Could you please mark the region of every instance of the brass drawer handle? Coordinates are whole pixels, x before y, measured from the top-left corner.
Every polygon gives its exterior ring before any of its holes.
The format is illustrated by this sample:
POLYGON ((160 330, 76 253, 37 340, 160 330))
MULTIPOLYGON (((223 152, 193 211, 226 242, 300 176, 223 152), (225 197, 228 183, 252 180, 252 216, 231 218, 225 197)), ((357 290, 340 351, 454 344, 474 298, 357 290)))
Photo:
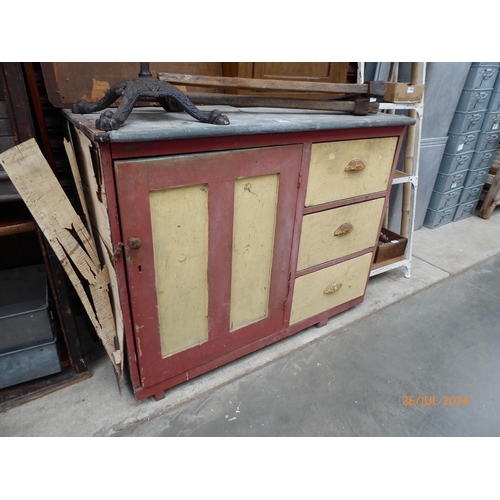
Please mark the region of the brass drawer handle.
POLYGON ((325 289, 323 293, 326 294, 328 294, 333 293, 337 291, 342 287, 342 283, 338 282, 333 282, 325 289))
POLYGON ((356 171, 362 171, 366 166, 364 162, 363 161, 358 159, 354 159, 349 162, 349 164, 344 168, 345 172, 356 171))
POLYGON ((334 236, 345 235, 343 234, 348 234, 354 230, 352 223, 348 222, 341 224, 334 233, 334 236))

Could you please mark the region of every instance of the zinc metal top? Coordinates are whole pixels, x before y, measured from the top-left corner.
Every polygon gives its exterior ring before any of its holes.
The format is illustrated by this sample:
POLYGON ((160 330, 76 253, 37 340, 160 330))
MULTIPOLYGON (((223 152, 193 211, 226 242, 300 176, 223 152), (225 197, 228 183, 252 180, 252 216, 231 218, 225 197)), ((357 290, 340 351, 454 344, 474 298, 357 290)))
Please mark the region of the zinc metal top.
POLYGON ((218 125, 203 123, 184 112, 165 112, 162 108, 142 107, 135 108, 125 122, 118 130, 107 132, 95 128, 95 121, 104 111, 88 114, 74 114, 69 110, 62 110, 68 119, 78 127, 86 136, 95 141, 117 143, 150 141, 257 134, 364 128, 410 125, 414 124, 415 120, 405 116, 380 113, 361 116, 343 113, 306 110, 297 110, 278 108, 239 108, 228 106, 198 106, 199 110, 208 111, 217 109, 229 117, 230 125, 218 125))

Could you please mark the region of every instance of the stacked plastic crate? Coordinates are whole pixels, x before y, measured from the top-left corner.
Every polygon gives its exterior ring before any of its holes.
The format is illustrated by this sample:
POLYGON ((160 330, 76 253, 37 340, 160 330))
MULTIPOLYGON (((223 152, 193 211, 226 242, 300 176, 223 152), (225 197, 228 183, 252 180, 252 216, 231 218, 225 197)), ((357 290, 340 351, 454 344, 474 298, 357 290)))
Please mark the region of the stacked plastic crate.
POLYGON ((5 388, 42 377, 61 372, 61 365, 55 335, 55 330, 49 303, 47 276, 44 265, 34 265, 0 271, 0 390, 5 388))
POLYGON ((449 129, 448 140, 424 222, 425 227, 434 228, 472 216, 478 202, 500 139, 500 63, 472 63, 453 119, 449 129))

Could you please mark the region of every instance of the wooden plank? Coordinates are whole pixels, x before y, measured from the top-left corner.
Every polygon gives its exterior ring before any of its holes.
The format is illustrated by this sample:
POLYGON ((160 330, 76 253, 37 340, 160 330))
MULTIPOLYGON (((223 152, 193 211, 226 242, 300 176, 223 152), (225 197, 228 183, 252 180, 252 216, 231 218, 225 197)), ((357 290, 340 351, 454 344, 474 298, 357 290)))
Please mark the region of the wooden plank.
MULTIPOLYGON (((338 111, 355 113, 360 107, 356 101, 343 101, 320 99, 308 99, 288 98, 266 97, 225 94, 195 93, 188 92, 187 95, 195 105, 227 105, 239 107, 271 107, 295 109, 305 109, 325 111, 338 111)), ((366 101, 366 105, 362 107, 367 110, 364 114, 368 113, 373 114, 377 113, 379 108, 379 103, 366 101)))
POLYGON ((7 236, 15 234, 19 234, 27 232, 31 232, 36 230, 36 224, 32 221, 27 221, 16 219, 4 222, 0 222, 0 237, 7 236))
POLYGON ((75 289, 92 323, 108 354, 119 377, 120 385, 123 371, 123 352, 115 348, 116 333, 112 309, 108 292, 109 274, 106 266, 101 267, 98 256, 91 237, 67 197, 33 138, 0 154, 0 162, 11 179, 62 265, 75 289), (85 291, 88 285, 90 292, 85 291))
POLYGON ((41 141, 41 149, 48 162, 51 166, 57 177, 58 174, 53 149, 51 145, 47 125, 47 121, 45 116, 39 89, 37 84, 34 66, 33 63, 27 62, 23 64, 27 88, 29 92, 34 113, 34 117, 38 128, 38 135, 41 141))
POLYGON ((93 143, 80 131, 73 128, 71 136, 71 146, 66 144, 68 158, 75 176, 75 183, 79 188, 79 196, 83 195, 82 205, 88 226, 89 234, 93 237, 103 264, 107 267, 110 280, 110 291, 114 314, 115 328, 117 336, 115 340, 118 351, 124 351, 124 327, 123 312, 120 301, 118 289, 118 280, 116 271, 115 250, 111 238, 110 220, 108 216, 108 199, 104 181, 105 177, 101 160, 102 154, 92 155, 93 143), (75 157, 79 166, 76 172, 75 157), (94 165, 93 158, 97 159, 94 165))
POLYGON ((60 322, 61 331, 63 336, 71 367, 75 373, 81 373, 88 372, 88 369, 83 350, 74 313, 74 302, 70 299, 71 295, 70 290, 71 286, 64 270, 61 264, 50 245, 48 243, 41 230, 37 227, 36 229, 46 269, 51 270, 48 273, 48 280, 52 295, 60 322))
POLYGON ((87 229, 90 233, 92 225, 91 224, 90 217, 84 193, 84 190, 75 152, 74 148, 72 143, 64 138, 63 137, 64 146, 68 159, 74 180, 79 199, 81 204, 85 219, 87 229))
POLYGON ((209 77, 198 75, 186 75, 167 73, 159 73, 158 77, 160 81, 168 82, 172 84, 179 85, 219 88, 243 89, 267 91, 308 92, 331 93, 339 93, 368 94, 369 90, 369 84, 343 84, 316 82, 308 82, 262 79, 230 77, 209 77))
POLYGON ((271 175, 236 179, 234 189, 234 209, 231 296, 230 327, 232 331, 266 317, 269 309, 269 296, 274 247, 279 178, 277 174, 271 175))
POLYGON ((0 413, 28 402, 39 398, 82 381, 88 379, 93 375, 88 371, 81 373, 75 374, 70 367, 63 368, 62 372, 35 380, 30 381, 0 390, 0 413))
POLYGON ((101 164, 94 165, 91 152, 93 146, 91 141, 80 131, 76 130, 72 140, 72 148, 66 145, 68 158, 73 173, 79 196, 83 196, 82 201, 82 206, 86 219, 88 217, 93 228, 98 234, 106 248, 108 253, 112 255, 114 251, 110 237, 110 227, 107 208, 107 199, 101 164), (77 165, 74 164, 76 158, 77 165))
POLYGON ((406 260, 406 256, 404 255, 400 256, 390 259, 376 263, 372 264, 371 269, 371 270, 375 270, 388 265, 398 262, 406 260))

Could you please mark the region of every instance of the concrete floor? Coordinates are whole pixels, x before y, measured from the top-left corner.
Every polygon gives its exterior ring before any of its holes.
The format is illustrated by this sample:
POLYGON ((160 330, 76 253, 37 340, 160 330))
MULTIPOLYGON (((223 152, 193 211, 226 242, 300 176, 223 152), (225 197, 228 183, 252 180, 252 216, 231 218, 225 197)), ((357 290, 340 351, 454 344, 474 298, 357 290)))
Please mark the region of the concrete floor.
POLYGON ((110 363, 103 357, 91 362, 92 378, 0 414, 0 436, 498 436, 500 432, 500 364, 500 209, 487 221, 474 216, 433 230, 424 227, 414 234, 412 277, 408 279, 401 268, 373 277, 369 282, 365 302, 331 319, 326 327, 309 329, 168 391, 163 401, 136 401, 128 382, 120 397, 110 363), (420 398, 417 405, 411 405, 410 396, 420 398))

